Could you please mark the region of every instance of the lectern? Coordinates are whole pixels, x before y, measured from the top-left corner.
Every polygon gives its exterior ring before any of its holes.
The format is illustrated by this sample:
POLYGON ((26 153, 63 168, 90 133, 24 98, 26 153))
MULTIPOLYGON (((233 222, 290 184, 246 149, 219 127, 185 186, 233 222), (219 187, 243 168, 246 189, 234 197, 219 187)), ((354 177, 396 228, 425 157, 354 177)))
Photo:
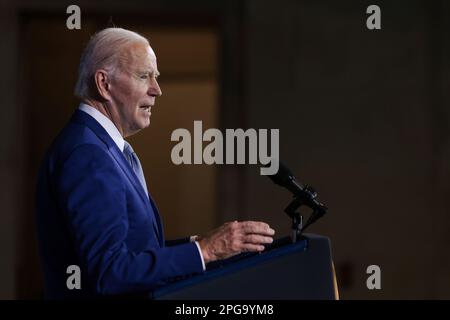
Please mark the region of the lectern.
POLYGON ((230 300, 253 299, 264 300, 325 299, 336 299, 335 291, 334 270, 332 264, 330 242, 327 237, 313 234, 305 234, 293 244, 290 237, 278 239, 261 253, 246 253, 208 265, 207 270, 203 273, 168 285, 154 291, 151 295, 152 299, 174 300, 194 300, 198 299, 209 300, 221 299, 230 300))

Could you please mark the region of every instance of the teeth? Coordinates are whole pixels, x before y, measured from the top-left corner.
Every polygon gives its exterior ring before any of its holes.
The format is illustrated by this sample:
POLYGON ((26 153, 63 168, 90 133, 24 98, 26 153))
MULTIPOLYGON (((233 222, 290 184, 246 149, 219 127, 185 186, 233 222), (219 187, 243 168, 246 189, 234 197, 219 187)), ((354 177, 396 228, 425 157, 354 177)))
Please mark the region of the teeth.
POLYGON ((142 106, 141 108, 147 112, 150 113, 151 111, 151 106, 142 106))

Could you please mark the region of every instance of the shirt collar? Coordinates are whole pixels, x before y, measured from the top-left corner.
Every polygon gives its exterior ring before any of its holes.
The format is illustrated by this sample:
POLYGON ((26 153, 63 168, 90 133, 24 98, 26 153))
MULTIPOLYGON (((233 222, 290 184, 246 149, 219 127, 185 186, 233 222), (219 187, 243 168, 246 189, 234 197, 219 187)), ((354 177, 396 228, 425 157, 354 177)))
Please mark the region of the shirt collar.
POLYGON ((91 116, 105 129, 108 134, 113 140, 121 151, 123 152, 125 143, 122 136, 112 121, 95 108, 89 105, 80 102, 79 110, 83 111, 91 116))

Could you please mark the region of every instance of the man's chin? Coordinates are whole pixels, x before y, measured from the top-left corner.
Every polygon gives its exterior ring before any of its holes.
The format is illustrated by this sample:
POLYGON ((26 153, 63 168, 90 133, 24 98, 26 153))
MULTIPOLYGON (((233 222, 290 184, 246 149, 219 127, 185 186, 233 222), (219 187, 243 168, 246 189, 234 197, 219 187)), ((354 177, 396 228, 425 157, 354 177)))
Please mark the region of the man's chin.
POLYGON ((149 127, 150 123, 150 116, 147 118, 142 120, 140 124, 141 124, 140 127, 141 129, 145 129, 145 128, 149 127))
POLYGON ((148 127, 149 127, 150 123, 150 119, 145 119, 147 120, 142 120, 137 123, 135 123, 135 125, 131 130, 125 137, 127 137, 131 136, 148 127))

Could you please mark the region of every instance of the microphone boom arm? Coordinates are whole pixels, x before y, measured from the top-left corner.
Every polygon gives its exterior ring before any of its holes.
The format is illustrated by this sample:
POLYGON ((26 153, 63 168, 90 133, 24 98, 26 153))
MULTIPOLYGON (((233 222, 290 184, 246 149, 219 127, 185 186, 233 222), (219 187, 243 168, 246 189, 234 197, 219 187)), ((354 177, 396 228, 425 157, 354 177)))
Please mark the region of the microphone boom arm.
POLYGON ((268 176, 274 183, 283 187, 290 191, 294 196, 294 200, 288 205, 284 211, 287 213, 292 220, 292 237, 293 243, 297 241, 303 231, 326 213, 327 207, 318 201, 316 191, 310 186, 306 185, 304 186, 296 181, 294 176, 292 173, 283 163, 279 162, 279 169, 276 174, 268 176), (312 209, 312 214, 303 226, 303 217, 297 210, 302 206, 306 206, 312 209))
POLYGON ((292 240, 294 243, 300 238, 303 231, 313 223, 323 216, 327 212, 327 207, 316 200, 317 194, 312 187, 308 186, 300 187, 294 195, 294 200, 288 205, 284 211, 292 220, 292 240), (303 226, 303 217, 298 210, 302 206, 306 206, 313 210, 312 214, 310 216, 305 224, 303 226))

